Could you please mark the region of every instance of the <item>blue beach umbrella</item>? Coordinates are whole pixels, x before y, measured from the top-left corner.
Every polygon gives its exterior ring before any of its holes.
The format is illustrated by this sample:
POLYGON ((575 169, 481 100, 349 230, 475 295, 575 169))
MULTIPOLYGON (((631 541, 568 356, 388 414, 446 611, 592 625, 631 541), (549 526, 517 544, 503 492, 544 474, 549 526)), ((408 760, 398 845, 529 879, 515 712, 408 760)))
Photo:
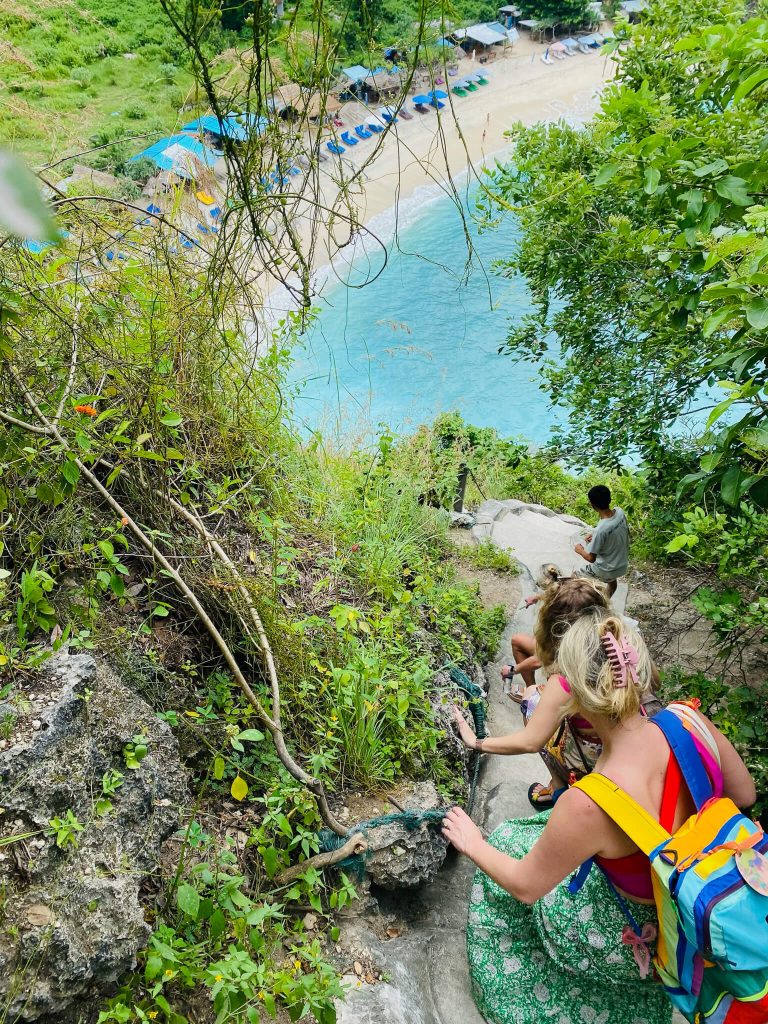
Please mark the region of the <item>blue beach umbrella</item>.
POLYGON ((430 93, 430 97, 437 99, 443 99, 448 98, 448 94, 444 91, 440 90, 435 90, 430 93))
POLYGON ((413 97, 413 103, 421 105, 427 105, 431 102, 432 94, 427 95, 419 95, 413 97))

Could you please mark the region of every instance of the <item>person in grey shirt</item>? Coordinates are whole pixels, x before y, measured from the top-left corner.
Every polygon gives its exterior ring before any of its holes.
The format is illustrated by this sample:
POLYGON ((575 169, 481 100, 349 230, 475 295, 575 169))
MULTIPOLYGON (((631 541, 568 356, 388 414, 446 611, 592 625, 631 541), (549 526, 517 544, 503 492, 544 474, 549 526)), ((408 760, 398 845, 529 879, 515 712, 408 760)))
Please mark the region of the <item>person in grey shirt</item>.
POLYGON ((626 515, 620 507, 611 508, 611 493, 608 487, 600 484, 590 489, 587 496, 593 508, 599 515, 599 520, 596 528, 592 534, 587 535, 587 548, 579 542, 574 549, 588 564, 576 574, 603 580, 608 586, 610 596, 616 591, 617 579, 625 574, 628 567, 629 545, 629 531, 626 515))

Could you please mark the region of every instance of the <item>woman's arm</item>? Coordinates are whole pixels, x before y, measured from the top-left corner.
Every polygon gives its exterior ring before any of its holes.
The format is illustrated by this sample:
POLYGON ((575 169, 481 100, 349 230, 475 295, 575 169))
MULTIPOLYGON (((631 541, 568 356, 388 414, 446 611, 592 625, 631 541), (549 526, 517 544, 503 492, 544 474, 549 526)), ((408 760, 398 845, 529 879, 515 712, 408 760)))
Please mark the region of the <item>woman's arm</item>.
POLYGON ((569 697, 561 687, 557 676, 551 676, 543 690, 540 701, 524 729, 514 733, 499 737, 490 737, 483 739, 481 748, 477 746, 477 738, 456 707, 454 710, 454 716, 461 738, 465 745, 471 749, 482 749, 483 752, 507 755, 538 752, 554 734, 559 726, 562 716, 562 710, 569 697))
POLYGON ((539 840, 525 857, 518 860, 499 851, 485 841, 479 829, 461 808, 453 807, 444 819, 443 834, 460 852, 468 856, 475 864, 498 884, 521 902, 531 904, 549 892, 588 859, 598 853, 610 838, 610 830, 615 827, 608 817, 579 789, 569 789, 556 803, 539 840))

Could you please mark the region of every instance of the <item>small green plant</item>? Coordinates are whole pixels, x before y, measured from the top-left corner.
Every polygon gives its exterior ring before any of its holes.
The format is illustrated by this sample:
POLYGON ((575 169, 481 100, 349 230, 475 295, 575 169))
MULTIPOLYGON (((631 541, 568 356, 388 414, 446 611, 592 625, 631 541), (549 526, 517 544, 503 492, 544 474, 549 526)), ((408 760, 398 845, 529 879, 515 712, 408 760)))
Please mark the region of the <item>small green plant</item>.
POLYGON ((56 845, 61 849, 66 849, 69 845, 76 848, 79 844, 78 834, 84 831, 84 827, 70 808, 69 808, 63 818, 55 817, 49 821, 50 827, 56 839, 56 845))
POLYGON ((491 570, 498 573, 514 576, 519 575, 519 567, 506 550, 500 548, 489 539, 484 539, 477 544, 464 546, 457 548, 460 557, 478 569, 491 570))
POLYGON ((142 760, 148 755, 148 740, 146 736, 142 734, 137 734, 133 736, 132 741, 126 744, 123 749, 123 756, 126 767, 130 770, 139 770, 142 760))
POLYGON ((0 719, 0 739, 9 740, 13 732, 16 720, 16 716, 12 713, 14 712, 6 711, 0 719))
POLYGON ((125 775, 117 769, 111 769, 103 775, 102 784, 102 795, 96 800, 95 809, 96 816, 102 817, 109 813, 113 810, 113 805, 111 797, 115 795, 124 782, 125 775))
POLYGON ((35 628, 50 631, 56 623, 56 613, 48 598, 55 585, 55 579, 35 561, 31 569, 22 573, 19 589, 19 596, 16 603, 16 622, 18 642, 23 646, 35 628))

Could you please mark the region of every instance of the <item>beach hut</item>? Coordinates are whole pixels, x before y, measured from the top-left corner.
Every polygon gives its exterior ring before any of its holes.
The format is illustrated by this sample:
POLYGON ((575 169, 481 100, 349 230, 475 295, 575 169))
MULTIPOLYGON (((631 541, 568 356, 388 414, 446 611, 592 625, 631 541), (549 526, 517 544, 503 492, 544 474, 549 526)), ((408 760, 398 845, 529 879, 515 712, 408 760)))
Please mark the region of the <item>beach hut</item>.
POLYGON ((507 29, 515 27, 518 19, 522 16, 522 12, 519 7, 512 5, 507 5, 498 9, 498 21, 507 29))
POLYGON ((245 142, 250 138, 262 135, 266 129, 269 123, 267 118, 250 113, 242 113, 232 112, 220 119, 212 114, 203 116, 183 126, 183 130, 196 133, 204 139, 209 136, 214 146, 221 148, 224 139, 240 142, 245 142))
POLYGON ((620 10, 626 14, 630 22, 635 22, 639 20, 639 16, 648 7, 647 0, 623 0, 620 6, 620 10))
POLYGON ((277 87, 267 101, 267 107, 275 114, 285 120, 293 121, 297 119, 302 108, 302 87, 297 83, 290 82, 277 87))
POLYGON ((310 119, 317 122, 322 122, 337 113, 341 108, 342 104, 334 95, 325 95, 319 92, 313 92, 305 95, 305 108, 306 116, 310 119))
POLYGON ((385 95, 397 92, 401 86, 401 82, 398 76, 388 73, 386 69, 382 67, 371 69, 358 65, 341 70, 342 80, 335 86, 341 99, 348 98, 359 98, 366 104, 376 101, 385 95))
POLYGON ((505 28, 497 22, 489 24, 479 24, 470 26, 465 29, 458 29, 454 31, 453 36, 464 51, 468 53, 478 48, 484 51, 489 51, 493 46, 506 43, 508 40, 505 28))
POLYGON ((196 180, 213 168, 217 158, 216 153, 193 136, 181 134, 177 134, 159 140, 151 146, 130 158, 129 164, 145 157, 161 170, 169 172, 183 180, 196 180))

